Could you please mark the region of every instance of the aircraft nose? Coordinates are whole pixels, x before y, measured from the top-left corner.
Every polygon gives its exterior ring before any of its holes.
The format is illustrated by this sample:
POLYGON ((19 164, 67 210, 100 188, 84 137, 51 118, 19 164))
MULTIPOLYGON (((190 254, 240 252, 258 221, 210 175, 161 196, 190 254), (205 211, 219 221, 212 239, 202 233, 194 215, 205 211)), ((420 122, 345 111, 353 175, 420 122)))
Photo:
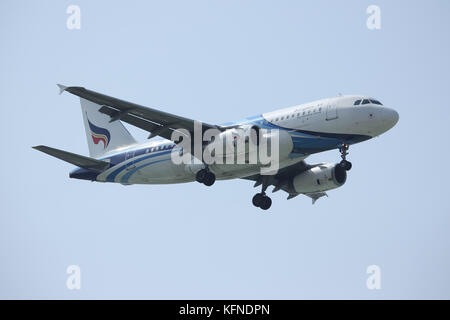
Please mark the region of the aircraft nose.
POLYGON ((391 108, 384 107, 382 111, 382 126, 383 132, 390 130, 390 129, 396 125, 399 120, 399 115, 397 111, 391 108))

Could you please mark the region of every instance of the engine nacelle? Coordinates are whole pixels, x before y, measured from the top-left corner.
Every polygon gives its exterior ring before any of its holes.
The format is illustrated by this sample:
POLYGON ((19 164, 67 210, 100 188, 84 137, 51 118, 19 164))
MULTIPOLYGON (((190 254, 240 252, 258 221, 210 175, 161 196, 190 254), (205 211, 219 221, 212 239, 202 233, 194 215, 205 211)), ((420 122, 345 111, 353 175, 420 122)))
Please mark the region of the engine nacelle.
POLYGON ((242 143, 246 145, 250 143, 258 147, 260 143, 259 139, 260 133, 260 128, 255 125, 245 125, 238 127, 229 129, 223 132, 219 135, 215 141, 219 140, 223 145, 228 147, 228 150, 234 150, 238 143, 242 143))
POLYGON ((206 166, 202 163, 198 163, 198 161, 192 160, 192 163, 189 163, 184 166, 185 171, 188 173, 195 174, 199 171, 206 168, 206 166))
POLYGON ((259 146, 260 142, 260 134, 261 132, 259 127, 255 125, 245 125, 238 128, 236 128, 234 134, 237 134, 242 140, 243 138, 245 143, 249 143, 250 142, 257 146, 259 146))
POLYGON ((293 178, 293 187, 297 193, 310 193, 321 192, 337 188, 341 186, 346 182, 347 174, 346 170, 338 164, 332 163, 326 163, 314 167, 301 173, 293 178))
POLYGON ((264 130, 255 125, 245 125, 238 127, 229 129, 219 134, 206 148, 215 149, 215 155, 227 157, 239 154, 245 154, 253 152, 258 153, 260 148, 264 148, 270 155, 274 146, 279 147, 274 151, 278 153, 280 159, 284 159, 288 157, 293 148, 293 144, 291 136, 284 130, 264 130), (278 139, 278 143, 274 143, 274 139, 278 139), (223 146, 223 148, 219 148, 218 146, 223 146))

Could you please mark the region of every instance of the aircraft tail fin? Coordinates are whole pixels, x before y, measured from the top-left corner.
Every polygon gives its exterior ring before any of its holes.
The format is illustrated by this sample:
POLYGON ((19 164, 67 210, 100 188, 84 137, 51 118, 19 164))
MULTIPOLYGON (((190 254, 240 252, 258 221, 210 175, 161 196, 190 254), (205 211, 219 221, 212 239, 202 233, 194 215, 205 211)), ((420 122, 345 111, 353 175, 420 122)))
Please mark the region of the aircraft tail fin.
POLYGON ((100 112, 101 105, 99 105, 83 98, 80 98, 82 112, 86 135, 90 156, 95 158, 100 156, 109 151, 136 143, 136 141, 125 127, 120 120, 111 122, 109 116, 100 112))
POLYGON ((32 147, 37 150, 59 159, 65 161, 82 168, 90 170, 98 171, 102 171, 109 167, 109 162, 98 160, 73 153, 46 146, 41 145, 32 147))

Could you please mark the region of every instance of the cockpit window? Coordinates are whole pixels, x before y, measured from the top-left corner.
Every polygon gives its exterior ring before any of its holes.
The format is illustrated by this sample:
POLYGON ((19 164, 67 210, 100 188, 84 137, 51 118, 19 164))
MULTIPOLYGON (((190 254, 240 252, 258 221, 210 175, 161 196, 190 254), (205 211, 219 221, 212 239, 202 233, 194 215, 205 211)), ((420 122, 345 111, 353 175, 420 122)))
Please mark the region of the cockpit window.
POLYGON ((367 99, 364 99, 362 102, 362 104, 368 104, 371 102, 367 99))
POLYGON ((382 103, 377 100, 371 99, 370 102, 374 103, 372 104, 382 105, 382 103))
POLYGON ((362 100, 356 100, 354 103, 354 105, 360 105, 361 101, 362 100))

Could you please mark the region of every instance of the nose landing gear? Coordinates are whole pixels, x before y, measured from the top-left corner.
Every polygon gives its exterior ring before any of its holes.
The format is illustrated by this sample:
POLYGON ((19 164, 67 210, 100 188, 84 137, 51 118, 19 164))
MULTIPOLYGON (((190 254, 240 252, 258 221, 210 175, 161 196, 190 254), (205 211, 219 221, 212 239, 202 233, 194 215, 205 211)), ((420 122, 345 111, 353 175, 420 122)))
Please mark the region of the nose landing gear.
POLYGON ((207 169, 202 169, 196 173, 196 181, 200 183, 202 183, 207 186, 212 186, 214 183, 216 179, 215 174, 211 172, 207 169))
POLYGON ((342 160, 341 160, 339 165, 347 171, 348 171, 352 168, 352 164, 351 162, 346 160, 346 157, 348 154, 349 145, 344 143, 339 147, 339 152, 340 150, 342 160))

